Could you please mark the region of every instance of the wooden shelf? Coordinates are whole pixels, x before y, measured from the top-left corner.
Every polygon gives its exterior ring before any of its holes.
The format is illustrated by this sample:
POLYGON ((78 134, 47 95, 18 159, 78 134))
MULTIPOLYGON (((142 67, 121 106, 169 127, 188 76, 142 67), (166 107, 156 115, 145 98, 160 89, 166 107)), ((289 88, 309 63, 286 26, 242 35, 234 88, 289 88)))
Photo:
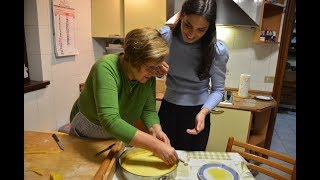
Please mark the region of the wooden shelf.
POLYGON ((24 93, 25 93, 37 90, 44 88, 51 83, 49 82, 51 81, 35 81, 31 80, 28 82, 24 82, 24 93))
POLYGON ((253 43, 260 44, 280 44, 280 42, 264 41, 257 41, 253 43))
MULTIPOLYGON (((277 2, 273 3, 265 1, 262 3, 264 3, 260 10, 260 27, 255 33, 254 41, 258 43, 265 44, 279 44, 280 39, 279 38, 281 23, 282 17, 284 10, 285 6, 283 0, 278 0, 277 2), (261 32, 265 32, 266 31, 272 31, 273 33, 274 42, 268 42, 270 41, 265 42, 260 40, 261 32)), ((267 37, 269 37, 264 34, 262 35, 267 37)))

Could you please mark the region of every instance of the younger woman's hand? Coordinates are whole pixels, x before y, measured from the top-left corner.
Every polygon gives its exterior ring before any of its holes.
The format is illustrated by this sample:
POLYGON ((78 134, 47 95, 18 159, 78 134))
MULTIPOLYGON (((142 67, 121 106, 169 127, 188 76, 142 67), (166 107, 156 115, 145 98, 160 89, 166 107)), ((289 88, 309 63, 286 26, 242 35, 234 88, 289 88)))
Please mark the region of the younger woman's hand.
POLYGON ((197 135, 199 133, 204 129, 205 123, 205 119, 207 114, 209 110, 206 108, 204 108, 196 115, 195 120, 195 128, 191 129, 187 129, 186 132, 193 135, 197 135))
POLYGON ((160 78, 167 74, 169 70, 169 65, 165 62, 163 60, 162 65, 163 66, 159 66, 156 71, 155 73, 156 77, 160 78))

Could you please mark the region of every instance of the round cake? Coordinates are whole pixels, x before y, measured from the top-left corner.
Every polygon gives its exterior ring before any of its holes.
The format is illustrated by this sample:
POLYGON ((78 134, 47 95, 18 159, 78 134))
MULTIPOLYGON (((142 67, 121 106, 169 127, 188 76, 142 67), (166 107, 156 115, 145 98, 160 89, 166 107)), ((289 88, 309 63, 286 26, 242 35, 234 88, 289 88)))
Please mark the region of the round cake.
POLYGON ((144 176, 160 176, 169 173, 176 168, 177 164, 175 164, 171 166, 167 165, 164 161, 153 154, 153 152, 146 150, 140 150, 142 151, 135 152, 124 156, 122 159, 121 165, 124 169, 133 174, 144 176))

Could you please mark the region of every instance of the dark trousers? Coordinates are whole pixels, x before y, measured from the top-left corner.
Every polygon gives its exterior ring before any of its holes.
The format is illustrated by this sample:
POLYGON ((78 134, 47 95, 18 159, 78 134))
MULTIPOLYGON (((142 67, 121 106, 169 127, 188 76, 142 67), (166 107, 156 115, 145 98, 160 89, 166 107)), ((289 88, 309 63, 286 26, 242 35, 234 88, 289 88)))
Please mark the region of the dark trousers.
POLYGON ((162 129, 166 134, 170 140, 171 145, 177 150, 196 151, 205 151, 206 147, 208 141, 210 129, 210 114, 207 115, 205 119, 205 125, 204 129, 199 134, 195 135, 188 134, 185 130, 195 128, 195 118, 201 109, 202 105, 196 106, 182 106, 173 104, 163 99, 158 114, 160 119, 160 123, 162 127, 162 129))

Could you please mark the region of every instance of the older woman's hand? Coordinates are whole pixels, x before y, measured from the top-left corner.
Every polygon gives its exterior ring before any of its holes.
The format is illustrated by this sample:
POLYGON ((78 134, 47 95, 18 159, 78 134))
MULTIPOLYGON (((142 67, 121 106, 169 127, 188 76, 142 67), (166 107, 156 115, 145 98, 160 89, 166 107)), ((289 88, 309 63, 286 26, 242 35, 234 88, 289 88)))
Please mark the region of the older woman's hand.
POLYGON ((153 125, 150 129, 149 127, 149 133, 153 136, 167 144, 171 146, 170 141, 166 134, 162 131, 161 125, 157 124, 153 125))

